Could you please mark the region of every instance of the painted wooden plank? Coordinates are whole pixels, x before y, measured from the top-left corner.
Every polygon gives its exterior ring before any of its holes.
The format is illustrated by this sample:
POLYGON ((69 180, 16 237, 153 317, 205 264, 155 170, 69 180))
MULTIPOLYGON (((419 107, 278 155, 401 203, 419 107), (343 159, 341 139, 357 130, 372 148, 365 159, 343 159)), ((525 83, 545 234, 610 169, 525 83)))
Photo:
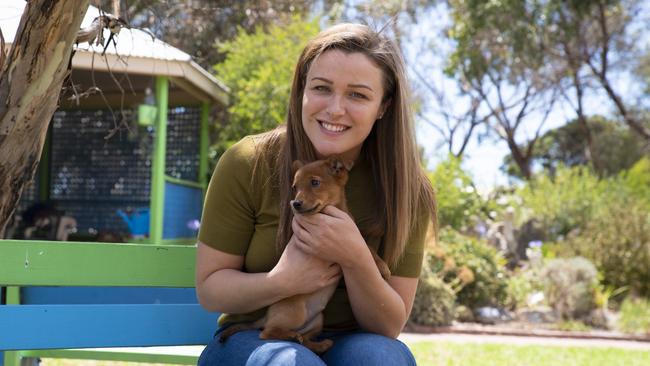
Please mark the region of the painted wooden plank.
POLYGON ((197 296, 194 288, 115 287, 50 287, 34 286, 34 287, 21 287, 21 304, 41 305, 52 304, 197 304, 197 296))
POLYGON ((78 348, 101 347, 196 345, 206 344, 211 340, 216 329, 217 314, 207 312, 197 304, 162 304, 152 305, 137 304, 133 305, 4 305, 0 307, 0 349, 7 350, 78 348))
POLYGON ((36 286, 126 286, 181 287, 194 287, 195 256, 196 246, 173 245, 61 242, 0 240, 0 285, 36 286))

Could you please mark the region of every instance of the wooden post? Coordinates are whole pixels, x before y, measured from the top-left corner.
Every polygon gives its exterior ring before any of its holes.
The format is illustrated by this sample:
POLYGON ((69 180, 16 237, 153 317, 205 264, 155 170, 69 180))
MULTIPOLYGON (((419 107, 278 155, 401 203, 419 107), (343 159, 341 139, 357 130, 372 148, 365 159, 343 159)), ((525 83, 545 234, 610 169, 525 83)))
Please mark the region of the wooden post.
POLYGON ((168 94, 168 78, 163 76, 158 76, 156 79, 156 102, 158 111, 156 120, 155 131, 155 142, 152 160, 152 174, 150 204, 150 232, 149 234, 150 242, 161 245, 163 237, 165 180, 166 150, 167 128, 168 94))

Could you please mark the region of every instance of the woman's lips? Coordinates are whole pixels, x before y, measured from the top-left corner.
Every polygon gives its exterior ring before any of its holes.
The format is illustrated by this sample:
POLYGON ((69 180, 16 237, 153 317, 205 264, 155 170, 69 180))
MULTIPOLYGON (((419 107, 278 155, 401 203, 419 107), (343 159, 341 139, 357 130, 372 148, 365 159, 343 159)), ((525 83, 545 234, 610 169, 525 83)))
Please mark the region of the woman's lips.
POLYGON ((348 129, 349 129, 349 127, 344 125, 332 123, 320 120, 317 120, 320 126, 326 131, 332 133, 340 133, 348 129))

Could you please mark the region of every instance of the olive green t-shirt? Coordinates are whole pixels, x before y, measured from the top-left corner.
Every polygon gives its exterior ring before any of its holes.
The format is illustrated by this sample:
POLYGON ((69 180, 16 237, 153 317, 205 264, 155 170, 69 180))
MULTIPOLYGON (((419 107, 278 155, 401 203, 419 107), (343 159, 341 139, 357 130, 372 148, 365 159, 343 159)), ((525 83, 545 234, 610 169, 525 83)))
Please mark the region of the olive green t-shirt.
MULTIPOLYGON (((276 265, 279 258, 276 254, 275 243, 279 220, 279 193, 269 168, 263 164, 255 171, 256 177, 252 180, 256 154, 272 154, 255 148, 256 136, 249 136, 234 145, 223 154, 218 163, 210 182, 205 201, 200 229, 198 237, 201 242, 215 249, 231 254, 245 257, 243 272, 251 273, 268 272, 276 265)), ((379 197, 373 183, 369 163, 362 158, 358 158, 350 173, 346 189, 346 196, 349 210, 357 225, 361 227, 367 222, 372 222, 379 209, 379 197)), ((393 276, 398 276, 415 278, 419 276, 422 264, 425 237, 429 219, 428 215, 423 215, 411 235, 405 251, 397 266, 390 268, 393 276)), ((324 311, 324 328, 329 329, 341 329, 356 328, 356 324, 346 292, 344 281, 341 280, 332 298, 324 311)), ((219 324, 233 323, 254 320, 264 315, 266 307, 247 314, 223 314, 219 320, 219 324)), ((376 238, 366 238, 368 245, 377 250, 381 240, 376 238)), ((262 155, 262 161, 268 161, 268 156, 262 155)))

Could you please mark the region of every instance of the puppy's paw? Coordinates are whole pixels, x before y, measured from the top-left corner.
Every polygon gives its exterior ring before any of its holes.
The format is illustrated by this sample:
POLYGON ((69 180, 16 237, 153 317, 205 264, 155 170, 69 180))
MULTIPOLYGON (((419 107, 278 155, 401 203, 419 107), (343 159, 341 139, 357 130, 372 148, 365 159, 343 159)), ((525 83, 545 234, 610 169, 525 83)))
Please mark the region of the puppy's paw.
POLYGON ((317 342, 311 342, 311 341, 305 344, 305 346, 315 353, 318 354, 322 354, 329 350, 333 344, 333 341, 329 339, 324 339, 324 340, 317 342))

